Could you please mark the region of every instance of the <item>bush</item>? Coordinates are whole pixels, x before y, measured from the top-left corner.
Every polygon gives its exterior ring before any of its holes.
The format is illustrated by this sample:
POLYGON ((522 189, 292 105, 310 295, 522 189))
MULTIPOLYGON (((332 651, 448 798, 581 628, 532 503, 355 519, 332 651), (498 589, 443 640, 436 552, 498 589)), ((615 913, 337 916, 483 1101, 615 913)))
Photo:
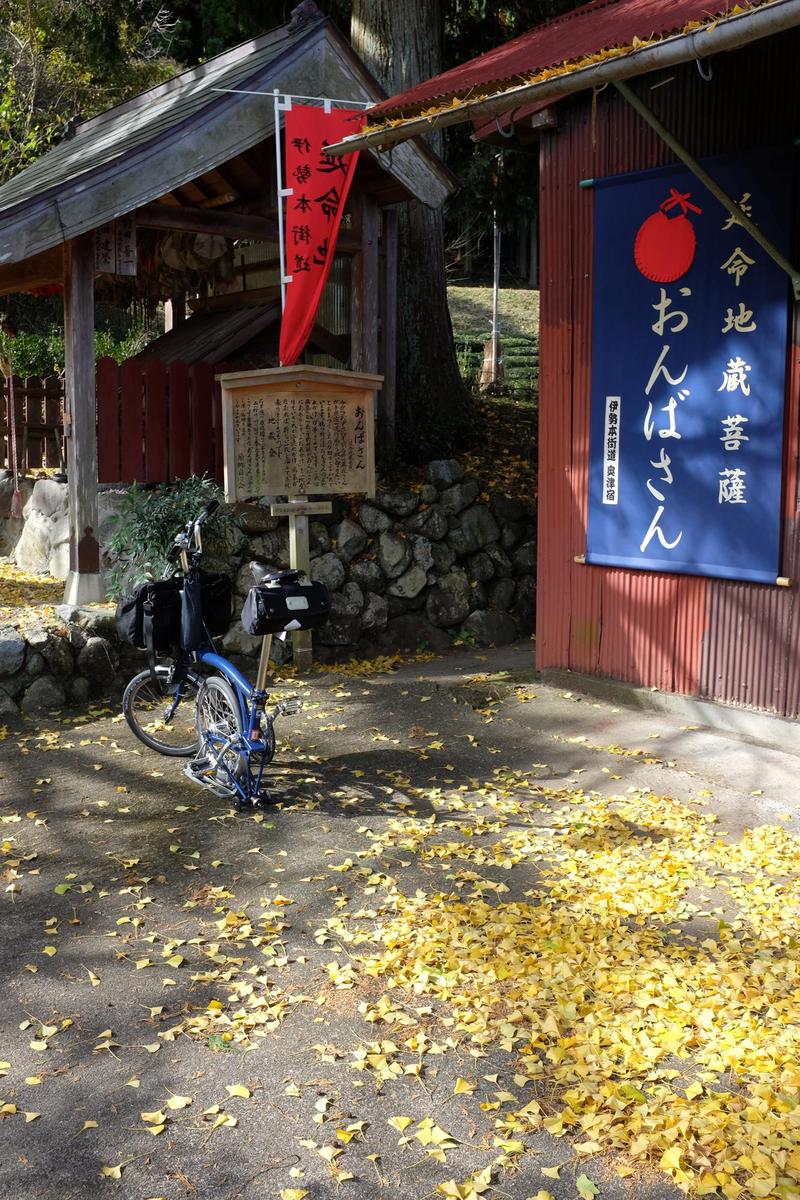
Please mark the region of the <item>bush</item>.
MULTIPOLYGON (((134 483, 129 489, 110 520, 111 536, 106 546, 112 562, 106 573, 107 590, 112 597, 119 598, 145 579, 162 577, 169 564, 168 556, 176 534, 212 499, 223 499, 219 484, 207 477, 192 476, 187 479, 154 488, 134 483)), ((204 567, 209 570, 227 572, 230 543, 235 535, 235 527, 228 512, 223 509, 218 511, 204 528, 204 567)))

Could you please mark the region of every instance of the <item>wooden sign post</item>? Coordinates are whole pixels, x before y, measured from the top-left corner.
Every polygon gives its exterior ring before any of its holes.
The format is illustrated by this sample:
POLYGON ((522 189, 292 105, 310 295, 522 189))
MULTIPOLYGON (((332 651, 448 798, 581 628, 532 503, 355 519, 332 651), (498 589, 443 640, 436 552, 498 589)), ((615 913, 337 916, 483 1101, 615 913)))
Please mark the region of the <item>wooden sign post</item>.
MULTIPOLYGON (((308 366, 231 373, 218 376, 222 392, 225 494, 228 502, 264 496, 286 496, 288 502, 271 505, 272 515, 288 515, 290 527, 290 565, 309 575, 309 516, 332 511, 330 502, 309 500, 309 495, 352 494, 375 495, 374 432, 375 396, 382 382, 382 376, 308 366)), ((310 630, 293 633, 294 660, 301 669, 310 667, 312 658, 310 630)))

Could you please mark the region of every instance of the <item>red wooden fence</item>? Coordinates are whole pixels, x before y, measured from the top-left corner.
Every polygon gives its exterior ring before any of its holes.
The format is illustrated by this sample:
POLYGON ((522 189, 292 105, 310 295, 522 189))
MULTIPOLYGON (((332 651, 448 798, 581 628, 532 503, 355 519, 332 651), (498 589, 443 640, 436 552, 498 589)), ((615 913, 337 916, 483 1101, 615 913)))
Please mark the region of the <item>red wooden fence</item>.
POLYGON ((189 367, 181 362, 166 364, 152 360, 143 363, 128 359, 120 365, 108 357, 97 362, 98 479, 101 483, 166 482, 196 474, 207 473, 221 482, 223 477, 223 449, 220 389, 213 376, 229 368, 225 364, 200 363, 189 367))
MULTIPOLYGON (((127 360, 120 365, 110 358, 100 358, 96 370, 98 477, 100 483, 165 482, 205 473, 223 482, 223 448, 220 389, 214 378, 229 365, 146 362, 127 360)), ((18 464, 23 473, 42 467, 63 466, 63 383, 58 376, 14 380, 18 464)), ((7 382, 0 375, 0 462, 11 466, 10 417, 7 382)))

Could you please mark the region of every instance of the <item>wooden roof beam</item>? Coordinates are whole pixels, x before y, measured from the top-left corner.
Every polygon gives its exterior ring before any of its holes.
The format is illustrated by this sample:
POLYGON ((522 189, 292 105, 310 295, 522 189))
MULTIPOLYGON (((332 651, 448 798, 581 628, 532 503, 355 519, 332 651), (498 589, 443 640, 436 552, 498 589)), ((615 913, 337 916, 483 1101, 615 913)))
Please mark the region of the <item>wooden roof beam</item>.
POLYGON ((136 218, 138 227, 201 233, 218 234, 232 238, 246 238, 258 241, 274 241, 277 237, 277 224, 262 217, 234 212, 224 212, 196 207, 164 205, 150 202, 136 210, 136 218))

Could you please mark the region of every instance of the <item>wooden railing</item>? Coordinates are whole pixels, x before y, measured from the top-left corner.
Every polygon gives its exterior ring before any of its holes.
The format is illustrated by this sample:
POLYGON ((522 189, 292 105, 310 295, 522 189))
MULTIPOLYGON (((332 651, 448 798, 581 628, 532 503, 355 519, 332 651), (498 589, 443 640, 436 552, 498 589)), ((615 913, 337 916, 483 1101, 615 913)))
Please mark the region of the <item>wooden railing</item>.
MULTIPOLYGON (((221 481, 223 472, 220 389, 214 378, 226 365, 126 361, 119 365, 111 358, 103 358, 97 361, 96 384, 98 460, 98 478, 100 483, 167 482, 204 472, 221 481)), ((60 377, 14 379, 18 466, 21 473, 33 473, 41 467, 63 467, 63 387, 60 377)), ((11 466, 9 383, 0 377, 0 465, 11 466)))
MULTIPOLYGON (((18 467, 21 473, 33 473, 42 467, 59 468, 63 466, 63 396, 62 381, 58 376, 21 378, 15 376, 13 382, 14 405, 18 467)), ((0 466, 4 462, 10 467, 12 462, 11 445, 11 382, 0 374, 0 466)))

